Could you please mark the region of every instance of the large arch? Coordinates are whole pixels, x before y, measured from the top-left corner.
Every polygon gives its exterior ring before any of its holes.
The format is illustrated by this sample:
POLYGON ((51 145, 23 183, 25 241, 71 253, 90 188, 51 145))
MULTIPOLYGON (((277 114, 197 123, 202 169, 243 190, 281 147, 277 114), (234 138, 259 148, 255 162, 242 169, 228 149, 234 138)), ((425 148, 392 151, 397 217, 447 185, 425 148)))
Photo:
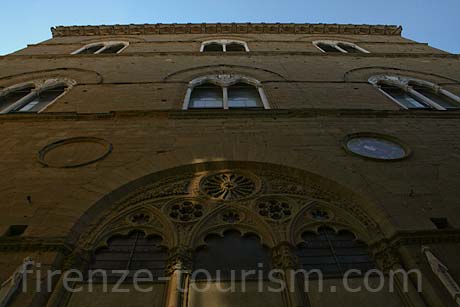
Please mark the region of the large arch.
POLYGON ((264 243, 272 247, 283 242, 295 243, 300 230, 326 222, 309 219, 310 210, 322 209, 330 212, 331 219, 327 222, 339 228, 347 227, 353 230, 364 240, 371 243, 381 240, 384 235, 377 222, 382 222, 382 213, 371 203, 353 191, 329 179, 300 169, 274 164, 257 162, 217 161, 191 164, 161 171, 136 179, 118 188, 101 198, 86 211, 72 228, 67 241, 78 249, 88 250, 99 244, 116 230, 122 233, 130 227, 129 220, 125 217, 138 213, 148 214, 151 222, 139 226, 147 232, 162 235, 166 240, 170 248, 199 245, 203 237, 210 232, 221 232, 233 227, 244 233, 253 232, 260 236, 264 243), (222 195, 218 190, 222 188, 222 178, 226 176, 237 176, 247 186, 244 190, 222 195), (262 212, 260 202, 282 202, 288 209, 289 213, 284 216, 272 218, 268 212, 262 212), (181 219, 171 213, 172 208, 178 208, 185 203, 194 206, 198 203, 201 211, 197 216, 181 219), (227 220, 224 215, 228 213, 239 218, 227 220))

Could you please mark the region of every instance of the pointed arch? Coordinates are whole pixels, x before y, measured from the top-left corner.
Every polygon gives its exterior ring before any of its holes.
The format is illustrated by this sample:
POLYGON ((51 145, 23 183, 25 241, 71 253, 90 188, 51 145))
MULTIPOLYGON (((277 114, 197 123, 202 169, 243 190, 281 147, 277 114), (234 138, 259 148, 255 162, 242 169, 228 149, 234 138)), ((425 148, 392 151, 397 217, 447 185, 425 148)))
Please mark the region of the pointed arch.
POLYGON ((228 229, 236 229, 244 233, 258 234, 266 245, 272 247, 287 241, 294 245, 298 233, 305 229, 319 225, 325 222, 311 221, 307 215, 313 205, 331 211, 335 218, 326 222, 339 229, 350 228, 365 242, 374 242, 384 237, 383 232, 376 221, 382 222, 387 218, 384 213, 371 203, 347 188, 331 180, 304 170, 276 164, 257 162, 221 161, 190 164, 156 172, 137 179, 124 185, 108 194, 92 205, 74 226, 68 237, 68 243, 87 249, 96 245, 116 232, 124 233, 135 226, 126 219, 133 214, 146 212, 156 219, 155 223, 135 225, 149 233, 163 235, 170 248, 181 246, 195 247, 202 243, 205 235, 211 232, 220 233, 228 229), (215 183, 216 178, 227 180, 223 177, 216 177, 216 174, 225 174, 233 172, 246 178, 246 190, 236 193, 235 197, 222 199, 215 196, 205 183, 210 180, 215 183), (271 219, 256 209, 257 200, 268 198, 292 199, 292 212, 287 219, 271 219), (180 199, 191 200, 201 204, 201 213, 190 219, 179 220, 167 210, 171 201, 180 199))
POLYGON ((98 219, 94 227, 89 227, 77 245, 81 246, 84 250, 94 250, 108 245, 108 240, 115 235, 127 235, 134 230, 143 231, 146 236, 157 235, 162 237, 164 241, 162 242, 166 247, 171 248, 176 245, 178 239, 171 221, 157 208, 153 206, 147 206, 143 204, 138 205, 118 211, 109 211, 98 219))

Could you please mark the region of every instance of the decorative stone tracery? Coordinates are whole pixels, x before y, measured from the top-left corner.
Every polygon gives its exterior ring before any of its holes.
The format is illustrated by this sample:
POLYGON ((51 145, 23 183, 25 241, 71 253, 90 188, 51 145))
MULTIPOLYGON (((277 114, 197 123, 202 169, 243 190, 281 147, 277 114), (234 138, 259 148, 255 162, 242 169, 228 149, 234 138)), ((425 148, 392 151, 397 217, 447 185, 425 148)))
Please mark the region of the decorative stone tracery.
POLYGON ((89 230, 80 237, 81 244, 88 250, 104 244, 104 240, 114 233, 125 233, 134 226, 149 234, 158 234, 165 238, 166 244, 170 248, 181 245, 191 247, 201 244, 206 234, 212 232, 221 233, 227 229, 235 228, 244 233, 257 233, 267 246, 275 246, 277 242, 288 242, 294 246, 298 241, 301 233, 308 230, 315 231, 319 225, 327 224, 334 229, 351 229, 362 241, 373 242, 382 236, 375 221, 367 214, 353 194, 340 187, 332 188, 334 184, 318 176, 299 171, 284 172, 280 167, 251 167, 251 165, 232 164, 227 162, 221 166, 217 163, 209 165, 205 168, 170 172, 170 177, 159 176, 159 180, 141 186, 128 193, 110 206, 94 225, 98 226, 89 230))

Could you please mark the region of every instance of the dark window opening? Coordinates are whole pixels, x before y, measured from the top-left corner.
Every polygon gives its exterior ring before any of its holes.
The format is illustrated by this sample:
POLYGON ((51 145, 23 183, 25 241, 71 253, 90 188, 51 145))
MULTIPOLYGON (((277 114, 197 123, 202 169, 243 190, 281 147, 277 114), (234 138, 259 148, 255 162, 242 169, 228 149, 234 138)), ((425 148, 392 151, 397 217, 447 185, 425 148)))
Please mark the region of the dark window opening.
POLYGON ((409 109, 428 109, 431 107, 422 101, 417 97, 415 97, 411 95, 407 92, 401 88, 393 85, 385 84, 381 84, 380 87, 383 91, 392 97, 397 101, 404 106, 409 109))
MULTIPOLYGON (((231 272, 234 271, 234 275, 236 279, 241 279, 242 271, 255 270, 262 270, 264 275, 270 271, 270 258, 268 249, 261 244, 258 236, 254 235, 242 236, 241 233, 235 230, 231 230, 224 233, 223 237, 216 235, 210 235, 205 239, 206 245, 198 249, 195 254, 194 261, 194 270, 206 270, 210 275, 214 279, 218 277, 218 272, 220 272, 220 278, 224 279, 228 279, 232 277, 231 272)), ((196 279, 202 279, 206 278, 206 274, 196 274, 196 279)), ((248 280, 252 278, 257 278, 257 275, 252 275, 247 277, 248 280)))
POLYGON ((304 241, 297 246, 297 255, 302 268, 308 271, 313 270, 320 270, 325 277, 336 277, 341 276, 347 271, 351 269, 356 269, 360 270, 364 273, 369 270, 375 268, 375 264, 369 255, 368 249, 366 244, 356 239, 353 233, 346 231, 341 231, 337 233, 332 229, 327 227, 323 227, 318 230, 318 233, 307 232, 303 233, 302 237, 304 241))
POLYGON ((362 53, 362 51, 361 51, 355 47, 354 46, 342 43, 339 43, 338 46, 339 47, 344 50, 348 53, 362 53))
POLYGON ((131 271, 142 270, 149 270, 154 277, 164 276, 164 271, 168 254, 167 248, 161 245, 163 239, 158 236, 152 236, 146 237, 144 233, 140 231, 134 231, 126 236, 113 236, 108 242, 108 246, 97 250, 94 254, 92 261, 89 268, 91 270, 98 270, 96 269, 106 270, 107 274, 110 274, 112 270, 127 270, 131 271))
POLYGON ((5 236, 10 237, 18 237, 24 234, 25 231, 28 227, 28 225, 10 225, 5 235, 5 236))
POLYGON ((245 52, 246 50, 244 45, 240 43, 231 43, 226 45, 226 51, 229 52, 245 52))
POLYGON ((24 104, 15 109, 13 112, 31 112, 31 113, 40 111, 42 109, 47 105, 63 94, 67 87, 66 85, 61 85, 56 87, 45 90, 35 95, 28 101, 24 104))
POLYGON ((317 46, 322 50, 327 53, 339 53, 342 52, 333 46, 329 44, 323 43, 318 43, 317 46))
POLYGON ((450 224, 449 223, 447 218, 430 218, 431 222, 435 225, 437 229, 441 230, 445 229, 449 229, 452 228, 450 224))
POLYGON ((112 45, 102 50, 99 54, 115 54, 117 53, 125 47, 125 45, 123 44, 114 44, 116 45, 112 45))
POLYGON ((21 89, 15 90, 5 95, 1 96, 0 97, 0 110, 3 110, 11 106, 23 98, 30 94, 34 87, 30 86, 21 89))
POLYGON ((263 108, 263 103, 262 103, 258 89, 254 86, 244 83, 238 83, 233 85, 228 88, 228 102, 229 108, 263 108))
POLYGON ((218 43, 212 43, 205 45, 203 49, 203 52, 223 52, 223 45, 222 45, 218 43))
POLYGON ((223 91, 221 87, 210 83, 205 84, 201 85, 194 88, 190 99, 189 108, 223 108, 223 91))
POLYGON ((413 89, 417 91, 419 93, 430 99, 430 100, 447 109, 455 109, 460 108, 460 103, 456 102, 456 101, 444 95, 436 93, 433 89, 425 87, 417 86, 413 86, 413 89))
POLYGON ((102 44, 97 44, 99 45, 90 46, 82 50, 83 51, 78 52, 78 54, 94 54, 102 48, 105 46, 102 44))

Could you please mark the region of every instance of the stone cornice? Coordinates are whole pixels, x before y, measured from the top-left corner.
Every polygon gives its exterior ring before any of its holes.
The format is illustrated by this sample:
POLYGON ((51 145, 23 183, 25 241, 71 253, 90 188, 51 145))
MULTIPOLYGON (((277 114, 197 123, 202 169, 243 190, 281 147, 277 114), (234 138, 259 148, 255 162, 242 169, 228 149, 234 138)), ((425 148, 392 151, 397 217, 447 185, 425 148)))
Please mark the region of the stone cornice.
POLYGON ((238 118, 304 118, 325 117, 348 118, 414 118, 418 119, 422 118, 439 119, 460 119, 460 110, 444 111, 418 110, 380 110, 358 109, 273 109, 269 110, 167 110, 116 111, 105 113, 44 113, 4 114, 0 115, 0 122, 12 121, 19 122, 62 121, 90 121, 120 119, 145 118, 180 119, 195 119, 238 118))
POLYGON ((294 51, 252 51, 248 53, 226 53, 225 55, 217 53, 208 53, 184 51, 186 52, 128 52, 117 54, 86 54, 82 55, 62 54, 48 54, 44 55, 40 54, 34 55, 19 55, 13 54, 2 56, 0 56, 0 60, 15 59, 46 59, 69 58, 75 59, 78 58, 99 58, 130 57, 134 56, 138 57, 171 56, 189 56, 212 57, 223 57, 274 56, 286 56, 284 55, 296 56, 336 57, 373 58, 435 58, 456 59, 460 59, 460 55, 456 54, 442 53, 372 53, 364 54, 329 53, 294 51))
POLYGON ((341 24, 305 24, 283 23, 212 23, 192 24, 146 24, 112 25, 80 26, 59 26, 51 28, 53 37, 77 36, 130 35, 148 35, 171 34, 334 34, 357 35, 401 35, 402 31, 402 27, 393 25, 363 25, 341 24))
POLYGON ((373 244, 373 248, 379 253, 390 248, 394 249, 402 246, 421 245, 439 244, 446 243, 460 243, 460 229, 448 229, 444 230, 434 230, 412 231, 397 231, 394 235, 387 239, 381 240, 373 244))

